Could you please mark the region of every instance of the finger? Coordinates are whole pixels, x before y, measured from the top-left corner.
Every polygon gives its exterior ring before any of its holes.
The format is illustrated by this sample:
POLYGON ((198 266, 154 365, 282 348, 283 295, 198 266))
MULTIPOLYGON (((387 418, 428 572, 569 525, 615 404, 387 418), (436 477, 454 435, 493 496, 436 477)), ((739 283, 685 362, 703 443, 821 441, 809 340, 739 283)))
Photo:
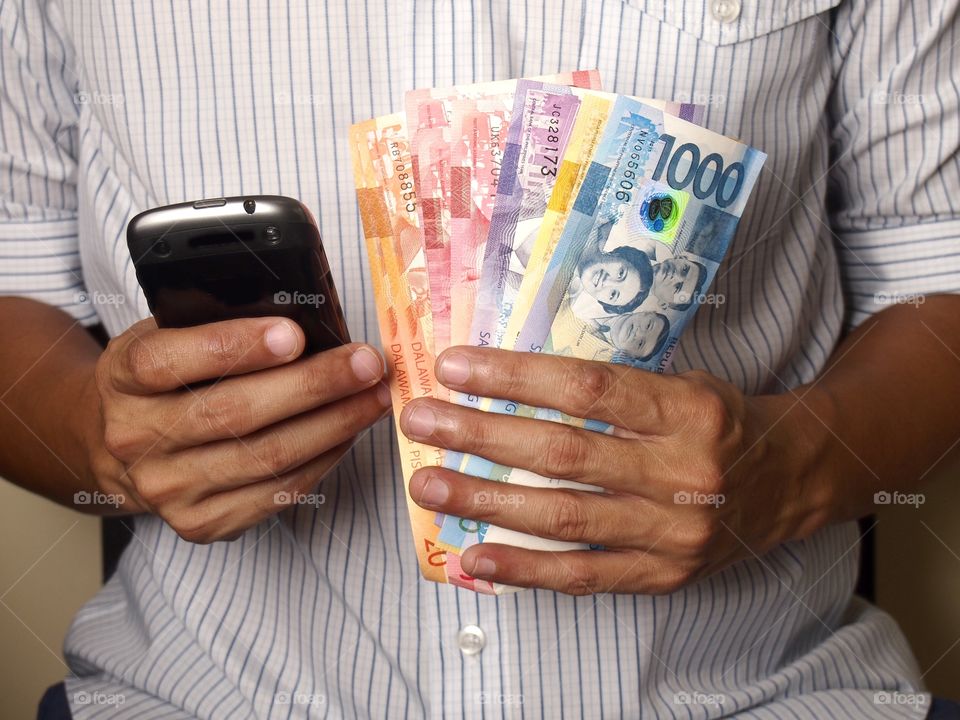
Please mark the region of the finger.
POLYGON ((424 468, 413 474, 409 486, 410 497, 421 507, 460 517, 487 522, 508 529, 543 538, 621 548, 647 549, 660 541, 669 515, 655 505, 636 497, 556 488, 536 488, 484 480, 441 468, 424 468))
POLYGON ((117 391, 130 394, 151 394, 169 391, 192 383, 245 373, 289 362, 301 354, 304 347, 304 333, 294 322, 286 318, 264 317, 235 319, 191 327, 157 329, 152 320, 135 324, 111 343, 112 360, 108 369, 110 381, 117 391))
POLYGON ((168 513, 164 519, 186 540, 197 543, 205 543, 238 537, 242 532, 276 514, 290 505, 296 503, 317 506, 326 501, 321 488, 315 487, 351 447, 349 440, 293 470, 275 478, 213 495, 196 504, 184 505, 168 513))
MULTIPOLYGON (((299 414, 353 395, 378 384, 384 374, 384 363, 378 352, 370 346, 354 343, 309 356, 297 362, 240 377, 228 378, 194 391, 175 396, 160 414, 160 432, 164 437, 164 448, 194 446, 210 441, 246 435, 299 414)), ((383 385, 384 406, 389 405, 389 394, 383 385)))
POLYGON ((575 417, 593 419, 640 432, 666 434, 672 429, 678 396, 688 384, 682 380, 621 365, 538 353, 523 353, 465 346, 445 350, 437 360, 437 377, 445 386, 468 394, 508 400, 536 407, 552 408, 575 417))
POLYGON ((662 594, 675 591, 695 579, 697 571, 679 566, 662 557, 641 551, 598 551, 594 550, 553 552, 527 550, 500 544, 484 543, 465 550, 461 560, 463 571, 477 578, 520 587, 541 588, 574 595, 603 593, 662 594))
POLYGON ((388 406, 384 402, 384 393, 375 387, 263 429, 247 436, 214 442, 179 453, 177 459, 181 477, 191 478, 187 489, 180 481, 178 490, 194 500, 253 483, 276 478, 351 439, 385 415, 388 406))
POLYGON ((417 399, 408 404, 401 415, 401 429, 409 438, 432 445, 479 456, 505 467, 519 467, 546 477, 587 483, 613 490, 643 494, 648 485, 654 491, 655 480, 666 475, 670 467, 668 446, 657 438, 642 440, 615 437, 559 423, 475 410, 432 399, 417 399))

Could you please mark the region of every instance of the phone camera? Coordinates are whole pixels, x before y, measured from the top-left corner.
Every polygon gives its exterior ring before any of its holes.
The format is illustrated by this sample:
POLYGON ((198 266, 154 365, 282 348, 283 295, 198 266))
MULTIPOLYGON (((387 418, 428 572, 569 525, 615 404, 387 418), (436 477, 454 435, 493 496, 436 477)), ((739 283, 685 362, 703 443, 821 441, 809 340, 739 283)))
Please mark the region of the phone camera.
POLYGON ((171 250, 170 246, 168 242, 164 240, 159 240, 154 244, 153 249, 156 254, 162 256, 167 256, 170 254, 171 250))
POLYGON ((268 242, 272 244, 275 244, 279 242, 281 236, 279 228, 275 226, 270 225, 265 228, 265 235, 268 242))
POLYGON ((256 206, 256 202, 252 199, 248 199, 243 202, 243 207, 246 213, 253 214, 255 210, 256 206))

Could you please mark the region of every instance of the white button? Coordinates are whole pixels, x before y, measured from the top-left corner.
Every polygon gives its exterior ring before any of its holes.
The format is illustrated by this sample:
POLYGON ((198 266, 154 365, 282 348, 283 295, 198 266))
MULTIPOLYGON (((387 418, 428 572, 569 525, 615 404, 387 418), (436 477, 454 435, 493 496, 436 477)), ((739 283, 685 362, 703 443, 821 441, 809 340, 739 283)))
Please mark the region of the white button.
POLYGON ((730 23, 735 21, 740 16, 741 10, 741 4, 740 0, 712 0, 711 5, 711 13, 716 21, 724 23, 730 23))
POLYGON ((466 625, 458 632, 458 644, 461 651, 464 655, 470 656, 475 655, 481 652, 485 645, 485 634, 481 628, 475 625, 466 625))

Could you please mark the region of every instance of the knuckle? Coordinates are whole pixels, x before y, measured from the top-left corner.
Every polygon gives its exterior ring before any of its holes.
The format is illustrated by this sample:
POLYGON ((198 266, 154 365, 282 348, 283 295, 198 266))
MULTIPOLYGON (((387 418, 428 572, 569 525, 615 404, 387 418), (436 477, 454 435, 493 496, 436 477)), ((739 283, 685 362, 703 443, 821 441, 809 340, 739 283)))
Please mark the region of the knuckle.
POLYGON ((267 475, 276 477, 283 474, 294 465, 297 454, 291 442, 279 433, 274 432, 265 435, 254 444, 251 451, 261 470, 267 475))
POLYGON ((205 353, 216 361, 218 367, 228 369, 242 358, 249 349, 240 334, 221 329, 210 329, 203 337, 202 346, 205 353))
POLYGON ((115 368, 117 354, 116 349, 116 339, 111 339, 106 349, 96 364, 94 371, 94 378, 96 387, 100 396, 105 397, 109 392, 113 390, 113 371, 115 368))
MULTIPOLYGON (((690 420, 697 430, 700 436, 712 441, 722 438, 726 433, 729 427, 730 415, 725 400, 717 390, 705 381, 687 376, 693 382, 692 393, 692 401, 688 406, 690 410, 690 420)), ((709 375, 700 371, 694 371, 691 375, 709 375)))
POLYGON ((700 563, 682 563, 673 567, 666 573, 663 590, 666 592, 673 592, 682 589, 696 580, 699 574, 700 563))
POLYGON ((131 423, 121 422, 106 418, 103 431, 103 445, 107 452, 116 459, 125 463, 135 460, 142 454, 148 442, 144 437, 131 423))
POLYGON ((209 392, 194 400, 191 411, 193 418, 193 424, 205 435, 213 434, 218 435, 225 431, 238 434, 242 434, 250 429, 252 420, 250 406, 247 400, 236 393, 223 391, 209 392))
POLYGON ((589 527, 589 516, 581 500, 571 492, 563 490, 555 491, 557 496, 552 504, 548 504, 545 510, 547 514, 543 523, 548 536, 560 540, 566 540, 570 541, 583 539, 589 527))
POLYGON ((588 363, 577 363, 574 370, 569 372, 563 387, 564 398, 568 398, 573 414, 579 417, 586 417, 599 405, 603 403, 608 396, 613 382, 613 376, 609 369, 598 364, 588 363))
POLYGON ((478 422, 470 417, 470 419, 464 418, 461 422, 456 436, 468 440, 473 453, 482 457, 486 457, 495 444, 493 431, 488 422, 478 422))
MULTIPOLYGON (((326 403, 332 394, 332 387, 331 378, 339 376, 343 382, 343 373, 333 374, 328 363, 322 362, 317 357, 317 362, 308 361, 302 364, 297 379, 298 391, 304 396, 319 404, 326 403)), ((345 377, 352 377, 350 374, 345 377)))
POLYGON ((725 470, 718 458, 710 456, 703 461, 703 467, 701 470, 701 486, 706 494, 715 496, 722 495, 726 489, 725 474, 725 470))
POLYGON ((119 370, 128 377, 135 385, 145 388, 155 387, 161 382, 165 369, 163 362, 148 344, 140 339, 134 339, 118 354, 119 370))
POLYGON ((697 521, 685 523, 677 539, 680 546, 687 557, 697 558, 705 555, 716 541, 718 532, 717 525, 708 518, 697 521))
POLYGON ((351 411, 346 417, 343 426, 344 436, 353 437, 384 415, 384 409, 374 397, 377 389, 369 389, 364 402, 351 403, 351 411))
POLYGON ((203 520, 200 514, 194 511, 186 510, 175 515, 167 521, 181 539, 194 544, 208 544, 217 539, 209 523, 203 520))
POLYGON ((512 353, 508 360, 497 366, 497 383, 504 398, 509 399, 517 395, 522 395, 527 384, 528 368, 528 363, 521 353, 512 353))
POLYGON ((141 498, 152 508, 165 508, 176 495, 175 486, 171 484, 163 474, 154 472, 148 469, 128 474, 131 484, 141 498))
POLYGON ((558 479, 575 479, 583 476, 591 454, 591 446, 586 434, 573 427, 556 424, 556 428, 551 428, 550 436, 547 441, 544 456, 544 470, 548 476, 558 479))
POLYGON ((604 591, 603 579, 600 573, 593 564, 584 561, 570 562, 563 562, 564 568, 564 576, 561 591, 570 595, 581 596, 593 594, 604 591))

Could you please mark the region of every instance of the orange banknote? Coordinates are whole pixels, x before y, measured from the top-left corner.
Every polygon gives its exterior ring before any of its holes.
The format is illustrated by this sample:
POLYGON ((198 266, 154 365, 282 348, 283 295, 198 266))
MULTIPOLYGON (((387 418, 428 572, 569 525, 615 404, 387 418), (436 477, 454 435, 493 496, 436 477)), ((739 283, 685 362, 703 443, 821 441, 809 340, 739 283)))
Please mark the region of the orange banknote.
POLYGON ((442 517, 415 504, 409 498, 409 481, 414 471, 420 467, 442 465, 443 450, 409 440, 399 429, 399 417, 405 405, 415 398, 436 396, 438 387, 434 372, 434 330, 424 248, 420 231, 410 149, 404 115, 396 114, 370 120, 351 126, 350 140, 355 182, 388 375, 409 512, 420 568, 425 578, 437 582, 448 582, 481 592, 493 592, 490 583, 477 580, 461 572, 459 558, 439 547, 436 542, 442 517))

